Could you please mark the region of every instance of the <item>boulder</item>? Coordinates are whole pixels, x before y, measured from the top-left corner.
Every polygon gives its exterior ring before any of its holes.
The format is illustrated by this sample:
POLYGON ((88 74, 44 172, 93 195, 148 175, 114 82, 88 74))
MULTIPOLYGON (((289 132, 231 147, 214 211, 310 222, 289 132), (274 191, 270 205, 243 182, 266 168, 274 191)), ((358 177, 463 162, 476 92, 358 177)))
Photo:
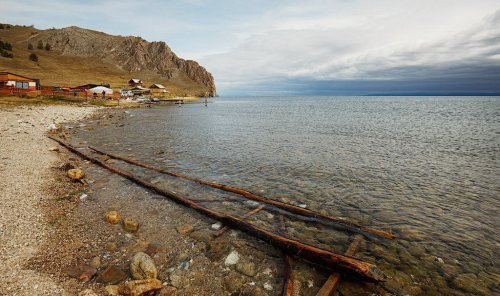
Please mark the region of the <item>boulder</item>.
POLYGON ((105 269, 97 276, 96 281, 96 282, 106 284, 115 284, 119 283, 123 281, 128 277, 126 273, 121 269, 118 267, 111 265, 105 269))
POLYGON ((137 280, 144 279, 153 279, 157 278, 158 274, 157 269, 153 260, 150 256, 145 253, 141 252, 137 252, 133 257, 130 263, 130 269, 132 277, 137 280))
POLYGON ((123 228, 124 230, 129 232, 133 232, 137 231, 139 227, 139 224, 135 219, 128 217, 123 220, 123 228))
POLYGON ((68 177, 73 180, 79 180, 83 179, 85 175, 83 171, 84 170, 78 169, 71 169, 67 171, 67 173, 68 177))
POLYGON ((113 224, 117 224, 119 223, 121 219, 121 215, 119 212, 115 211, 110 211, 105 214, 105 220, 109 223, 113 224))
POLYGON ((139 296, 149 292, 159 290, 163 288, 162 284, 159 280, 155 279, 145 279, 141 280, 137 280, 129 281, 123 284, 120 290, 123 295, 132 296, 139 296))

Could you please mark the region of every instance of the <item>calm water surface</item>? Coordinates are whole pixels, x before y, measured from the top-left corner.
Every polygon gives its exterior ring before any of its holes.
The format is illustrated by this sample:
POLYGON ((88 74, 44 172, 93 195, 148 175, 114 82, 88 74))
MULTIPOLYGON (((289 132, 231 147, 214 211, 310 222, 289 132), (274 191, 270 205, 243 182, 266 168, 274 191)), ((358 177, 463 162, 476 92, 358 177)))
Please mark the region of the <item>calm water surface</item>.
POLYGON ((498 233, 500 200, 500 97, 305 97, 233 98, 218 98, 207 108, 201 104, 135 109, 126 114, 125 125, 112 125, 84 132, 85 139, 94 144, 109 144, 107 149, 149 162, 172 167, 176 171, 200 178, 244 187, 269 197, 306 205, 312 209, 397 233, 402 238, 394 241, 372 241, 359 257, 377 264, 391 276, 400 279, 393 288, 401 293, 429 295, 440 294, 460 295, 467 294, 492 295, 498 293, 500 266, 497 255, 500 244, 498 233), (417 284, 421 290, 410 290, 417 284))

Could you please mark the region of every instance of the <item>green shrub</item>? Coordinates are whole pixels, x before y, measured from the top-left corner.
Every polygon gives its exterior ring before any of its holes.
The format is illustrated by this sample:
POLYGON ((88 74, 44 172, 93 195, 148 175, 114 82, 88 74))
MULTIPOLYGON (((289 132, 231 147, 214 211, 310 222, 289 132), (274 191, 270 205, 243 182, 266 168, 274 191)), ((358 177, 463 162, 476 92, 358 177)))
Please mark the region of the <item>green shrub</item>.
POLYGON ((29 61, 30 60, 34 62, 38 62, 38 56, 36 54, 32 53, 31 53, 29 57, 29 61))
POLYGON ((28 45, 28 50, 33 50, 33 46, 30 42, 28 45))
POLYGON ((39 40, 37 46, 38 49, 43 49, 44 47, 42 40, 39 40))
POLYGON ((50 51, 51 47, 51 46, 48 42, 45 46, 45 50, 48 51, 50 51))

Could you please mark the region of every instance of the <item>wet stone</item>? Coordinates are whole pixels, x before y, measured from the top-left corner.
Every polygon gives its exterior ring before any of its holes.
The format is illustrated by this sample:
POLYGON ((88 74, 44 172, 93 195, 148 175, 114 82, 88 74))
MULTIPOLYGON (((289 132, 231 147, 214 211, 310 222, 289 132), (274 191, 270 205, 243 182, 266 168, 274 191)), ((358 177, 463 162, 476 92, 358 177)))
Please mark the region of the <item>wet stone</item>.
POLYGON ((112 265, 103 270, 96 278, 96 282, 106 284, 115 284, 119 283, 123 281, 128 277, 126 273, 121 269, 118 267, 112 265))
POLYGON ((139 224, 135 219, 128 217, 123 220, 123 229, 126 231, 131 232, 135 232, 137 231, 139 227, 139 224))
POLYGON ((115 211, 110 211, 105 214, 105 220, 109 223, 113 224, 117 224, 120 222, 121 218, 121 216, 119 212, 115 211))
POLYGON ((137 280, 142 279, 154 279, 158 277, 158 272, 154 262, 150 256, 142 252, 137 252, 133 257, 130 263, 130 271, 133 278, 137 280))
POLYGON ((229 292, 239 292, 243 289, 245 282, 245 280, 243 276, 237 273, 231 271, 225 278, 224 276, 224 284, 226 288, 229 292))
POLYGON ((65 273, 69 276, 78 279, 83 282, 87 282, 88 281, 94 276, 97 271, 96 268, 89 266, 83 265, 81 266, 72 266, 65 269, 65 273))
POLYGON ((201 230, 199 231, 191 232, 190 237, 198 241, 205 242, 210 242, 213 238, 213 234, 210 232, 201 230))
POLYGON ((241 262, 236 264, 236 270, 241 273, 247 276, 251 277, 255 276, 256 272, 255 264, 250 262, 249 263, 245 263, 241 262))
POLYGON ((183 235, 185 235, 191 233, 193 231, 194 227, 192 224, 184 224, 176 227, 177 232, 183 235))
POLYGON ((144 279, 142 280, 137 280, 129 281, 123 284, 121 288, 121 293, 126 295, 133 296, 138 296, 143 295, 150 292, 162 289, 163 287, 162 283, 156 279, 144 279))
POLYGON ((215 261, 221 260, 230 250, 230 246, 229 242, 225 241, 214 240, 209 243, 209 252, 207 253, 207 257, 215 261))

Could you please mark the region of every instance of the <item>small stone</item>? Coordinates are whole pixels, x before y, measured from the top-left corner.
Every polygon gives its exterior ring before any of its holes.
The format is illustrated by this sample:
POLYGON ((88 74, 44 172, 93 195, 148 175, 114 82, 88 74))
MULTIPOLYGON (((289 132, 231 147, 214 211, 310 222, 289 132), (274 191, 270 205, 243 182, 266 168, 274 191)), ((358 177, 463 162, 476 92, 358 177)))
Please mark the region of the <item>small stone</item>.
POLYGON ((101 258, 98 256, 91 258, 90 266, 96 269, 98 269, 101 265, 101 258))
POLYGON ((96 269, 90 266, 82 265, 84 266, 72 266, 65 269, 65 273, 71 277, 78 279, 83 282, 87 282, 88 281, 94 276, 97 271, 96 269))
POLYGON ((265 284, 264 282, 263 288, 268 291, 272 291, 273 289, 273 287, 270 283, 266 282, 265 284))
POLYGON ((239 260, 239 255, 237 251, 233 251, 226 257, 225 264, 227 266, 236 264, 239 260))
POLYGON ((148 254, 141 252, 137 252, 133 257, 130 264, 130 270, 133 278, 138 280, 143 279, 154 279, 158 277, 158 272, 154 262, 152 258, 148 254))
POLYGON ((250 262, 251 263, 245 263, 241 262, 236 264, 236 270, 241 273, 247 276, 251 277, 255 276, 256 273, 255 264, 250 262))
POLYGON ((80 180, 84 178, 85 174, 84 174, 83 170, 79 169, 71 169, 67 171, 67 176, 73 180, 80 180))
POLYGON ((110 211, 105 214, 105 220, 109 223, 113 224, 117 224, 120 222, 121 218, 121 216, 119 212, 115 211, 110 211))
POLYGON ((123 284, 121 288, 121 293, 126 295, 133 296, 137 296, 145 294, 149 292, 159 290, 163 288, 162 282, 156 279, 144 279, 142 280, 137 280, 129 281, 123 284))
POLYGON ((229 292, 240 292, 244 286, 245 282, 245 278, 242 276, 234 272, 230 272, 227 276, 224 277, 224 284, 226 288, 229 292))
POLYGON ((209 250, 207 254, 207 257, 215 261, 222 259, 226 253, 227 254, 230 250, 230 244, 226 241, 214 240, 209 243, 209 250))
POLYGON ((85 289, 87 290, 84 290, 78 293, 78 296, 97 296, 97 295, 94 291, 90 289, 85 289))
POLYGON ((59 148, 55 147, 50 147, 49 150, 50 151, 58 152, 59 150, 59 148))
POLYGON ((307 205, 305 204, 299 204, 298 207, 303 208, 307 208, 307 205))
POLYGON ((112 252, 110 251, 114 251, 118 248, 117 247, 116 243, 112 242, 108 242, 105 246, 105 248, 106 250, 112 252))
POLYGON ((211 229, 216 230, 216 231, 221 229, 222 227, 222 223, 218 222, 215 223, 211 225, 211 229))
POLYGON ((172 285, 173 286, 177 288, 185 288, 185 286, 189 284, 189 280, 184 272, 180 270, 175 270, 177 271, 172 272, 169 276, 170 281, 172 285))
POLYGON ((190 234, 190 237, 198 241, 207 242, 207 243, 211 241, 213 239, 213 235, 211 232, 207 231, 197 231, 190 234))
POLYGON ((176 227, 177 232, 184 235, 187 234, 191 233, 193 231, 194 227, 192 224, 184 224, 176 227))
POLYGON ((123 229, 126 231, 130 232, 134 232, 138 230, 139 226, 139 224, 135 219, 128 217, 123 220, 123 229))
POLYGON ((104 270, 97 276, 96 281, 96 282, 106 284, 115 284, 119 283, 123 281, 127 278, 127 274, 122 270, 119 268, 115 266, 111 265, 104 270))
POLYGON ((108 294, 113 296, 120 295, 120 287, 117 285, 109 285, 104 288, 108 294))
POLYGON ((80 196, 80 200, 84 200, 89 196, 87 194, 83 194, 80 196))

